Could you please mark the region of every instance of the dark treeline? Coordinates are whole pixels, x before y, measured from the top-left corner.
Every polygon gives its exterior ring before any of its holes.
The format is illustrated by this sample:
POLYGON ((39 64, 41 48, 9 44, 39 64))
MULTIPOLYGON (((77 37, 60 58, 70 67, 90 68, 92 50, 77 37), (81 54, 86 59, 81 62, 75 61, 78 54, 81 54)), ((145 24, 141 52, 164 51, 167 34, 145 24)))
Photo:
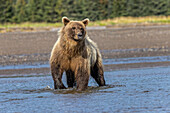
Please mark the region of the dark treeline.
POLYGON ((33 22, 60 22, 62 17, 66 16, 72 19, 76 19, 79 20, 83 19, 87 17, 92 21, 99 20, 107 19, 116 17, 125 16, 130 16, 137 17, 142 16, 163 15, 170 15, 170 0, 0 0, 0 23, 10 22, 11 23, 15 23, 28 22, 26 21, 33 22))

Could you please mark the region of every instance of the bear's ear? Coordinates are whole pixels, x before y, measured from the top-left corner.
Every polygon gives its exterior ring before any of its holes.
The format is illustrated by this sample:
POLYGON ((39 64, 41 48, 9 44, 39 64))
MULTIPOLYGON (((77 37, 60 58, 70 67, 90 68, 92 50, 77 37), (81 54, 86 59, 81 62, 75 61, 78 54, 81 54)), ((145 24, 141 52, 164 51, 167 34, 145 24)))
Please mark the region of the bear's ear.
POLYGON ((89 22, 89 19, 87 18, 83 20, 82 21, 85 26, 87 26, 89 22))
POLYGON ((62 22, 64 23, 65 27, 70 21, 67 17, 63 17, 62 20, 62 22))

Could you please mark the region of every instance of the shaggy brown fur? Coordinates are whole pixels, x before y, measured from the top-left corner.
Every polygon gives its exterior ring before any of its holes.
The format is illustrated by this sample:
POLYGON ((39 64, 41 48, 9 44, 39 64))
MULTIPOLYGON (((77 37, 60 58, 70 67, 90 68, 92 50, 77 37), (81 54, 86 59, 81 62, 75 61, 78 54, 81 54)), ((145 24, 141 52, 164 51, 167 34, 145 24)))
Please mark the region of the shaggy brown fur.
POLYGON ((77 89, 80 90, 84 90, 87 88, 90 74, 95 79, 97 83, 101 86, 105 85, 105 82, 103 72, 102 60, 101 55, 98 49, 96 44, 87 36, 86 31, 86 27, 89 21, 90 20, 86 19, 82 21, 71 21, 66 17, 62 17, 62 21, 65 25, 60 29, 59 33, 59 37, 52 50, 50 60, 51 71, 54 82, 54 88, 57 89, 62 89, 66 88, 63 83, 62 80, 62 75, 65 70, 66 74, 68 87, 72 87, 76 84, 77 89))

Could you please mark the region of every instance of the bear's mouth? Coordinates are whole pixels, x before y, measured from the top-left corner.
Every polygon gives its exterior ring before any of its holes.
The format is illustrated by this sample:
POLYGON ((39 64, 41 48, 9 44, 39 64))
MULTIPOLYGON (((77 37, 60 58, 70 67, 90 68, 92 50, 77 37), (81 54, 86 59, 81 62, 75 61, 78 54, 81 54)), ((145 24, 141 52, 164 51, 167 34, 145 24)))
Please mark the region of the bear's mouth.
POLYGON ((78 39, 82 39, 83 38, 83 34, 82 33, 78 33, 80 34, 77 34, 78 39))
POLYGON ((74 41, 78 41, 76 42, 83 40, 81 39, 77 39, 73 38, 74 41))
POLYGON ((75 41, 79 41, 83 40, 83 34, 78 34, 73 37, 73 38, 75 41))

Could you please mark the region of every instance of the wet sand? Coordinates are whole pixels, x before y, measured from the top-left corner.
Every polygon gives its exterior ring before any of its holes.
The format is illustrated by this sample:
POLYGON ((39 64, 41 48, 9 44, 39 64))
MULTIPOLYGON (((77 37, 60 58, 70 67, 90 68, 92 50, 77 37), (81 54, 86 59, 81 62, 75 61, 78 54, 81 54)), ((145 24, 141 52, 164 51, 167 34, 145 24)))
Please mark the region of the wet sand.
MULTIPOLYGON (((114 58, 140 57, 153 56, 166 56, 170 55, 170 50, 169 52, 170 46, 170 25, 165 25, 161 26, 141 26, 135 27, 113 28, 92 29, 88 29, 88 34, 92 40, 93 40, 97 43, 99 48, 101 51, 103 59, 114 58)), ((58 31, 48 31, 46 32, 20 32, 6 33, 0 34, 0 65, 4 66, 9 65, 16 65, 26 63, 43 62, 47 62, 49 59, 51 50, 54 44, 58 37, 57 32, 58 31)), ((0 70, 0 74, 6 74, 10 73, 21 72, 18 70, 0 70)), ((30 71, 23 70, 26 72, 34 73, 35 72, 40 73, 40 69, 26 69, 30 71)), ((163 65, 165 64, 163 63, 155 63, 155 65, 163 65)), ((122 66, 114 66, 118 68, 119 67, 124 67, 124 65, 122 66)), ((47 73, 48 71, 49 73, 49 69, 45 69, 47 73)), ((165 63, 166 66, 169 62, 165 63)), ((44 72, 44 69, 42 69, 42 72, 44 72)), ((149 62, 148 65, 150 65, 149 62)))

